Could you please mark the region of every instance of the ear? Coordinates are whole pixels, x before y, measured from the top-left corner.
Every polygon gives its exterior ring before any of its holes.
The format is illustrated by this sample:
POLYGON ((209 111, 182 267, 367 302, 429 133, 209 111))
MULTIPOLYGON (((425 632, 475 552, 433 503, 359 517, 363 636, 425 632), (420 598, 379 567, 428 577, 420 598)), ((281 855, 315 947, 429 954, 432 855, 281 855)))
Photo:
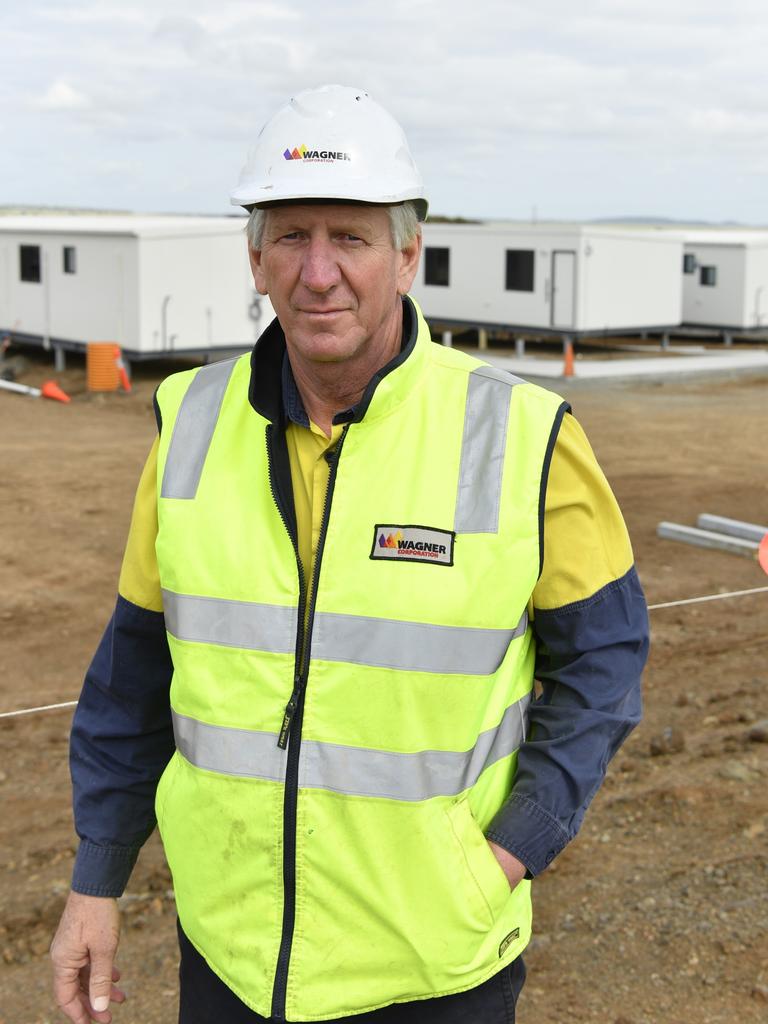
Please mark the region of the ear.
POLYGON ((418 269, 422 248, 422 236, 420 230, 416 236, 400 253, 400 264, 397 279, 397 290, 399 295, 406 295, 411 287, 418 269))
POLYGON ((255 288, 260 294, 264 295, 268 294, 267 290, 266 279, 262 265, 261 256, 263 251, 254 249, 248 244, 248 249, 249 259, 254 281, 255 288))

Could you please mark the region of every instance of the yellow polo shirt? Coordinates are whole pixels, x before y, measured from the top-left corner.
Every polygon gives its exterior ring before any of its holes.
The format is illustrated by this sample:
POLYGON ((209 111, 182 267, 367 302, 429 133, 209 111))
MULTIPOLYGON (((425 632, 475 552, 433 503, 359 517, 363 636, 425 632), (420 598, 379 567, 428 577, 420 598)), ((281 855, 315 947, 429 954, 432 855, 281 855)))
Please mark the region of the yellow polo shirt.
POLYGON ((332 425, 330 439, 317 425, 310 421, 309 429, 292 422, 287 425, 286 438, 290 464, 297 528, 299 554, 305 573, 308 588, 311 588, 314 566, 330 472, 326 454, 334 448, 343 431, 343 425, 332 425))

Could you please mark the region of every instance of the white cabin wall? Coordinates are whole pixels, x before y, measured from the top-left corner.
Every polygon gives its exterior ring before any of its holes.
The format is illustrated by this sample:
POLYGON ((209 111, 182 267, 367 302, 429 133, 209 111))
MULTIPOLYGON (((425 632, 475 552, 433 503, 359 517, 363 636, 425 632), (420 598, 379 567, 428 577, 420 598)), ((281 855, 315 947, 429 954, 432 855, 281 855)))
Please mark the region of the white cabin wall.
POLYGON ((135 300, 137 275, 135 238, 112 236, 27 233, 18 232, 0 235, 0 328, 14 328, 22 334, 46 335, 68 341, 81 342, 108 340, 130 349, 137 335, 138 317, 135 300), (41 279, 40 283, 20 281, 20 245, 35 245, 41 248, 41 279), (73 275, 63 271, 63 250, 67 245, 75 248, 76 270, 73 275))
POLYGON ((746 251, 746 264, 743 323, 744 327, 760 327, 764 328, 768 326, 768 246, 750 246, 746 251))
POLYGON ((259 320, 252 319, 249 312, 256 296, 249 265, 244 233, 236 232, 218 235, 167 237, 145 237, 140 240, 141 308, 141 351, 154 352, 163 350, 162 323, 162 307, 165 296, 170 296, 166 313, 166 348, 180 350, 214 347, 246 347, 252 344, 274 316, 269 298, 258 297, 259 320))
POLYGON ((675 325, 681 323, 682 311, 681 277, 683 240, 649 238, 638 232, 622 236, 587 232, 582 240, 578 268, 581 314, 578 324, 579 330, 612 330, 675 325))
POLYGON ((744 246, 711 245, 688 242, 685 246, 685 252, 694 254, 698 263, 693 274, 681 274, 683 281, 683 323, 737 327, 748 326, 745 322, 745 307, 747 303, 746 272, 747 251, 744 246), (705 286, 700 283, 701 266, 715 266, 717 270, 717 282, 715 286, 705 286))
POLYGON ((424 256, 411 292, 428 318, 481 323, 549 328, 551 321, 550 298, 551 254, 554 249, 578 250, 577 233, 551 233, 503 228, 495 229, 426 224, 424 228, 424 246, 448 247, 450 251, 450 282, 448 287, 426 285, 424 256), (534 252, 534 290, 530 292, 505 290, 506 249, 530 250, 534 252))
MULTIPOLYGON (((629 329, 680 324, 682 314, 681 284, 682 238, 652 238, 640 232, 623 233, 565 225, 505 226, 425 225, 424 245, 450 248, 450 285, 446 287, 424 285, 425 266, 421 266, 412 292, 430 319, 552 329, 552 282, 554 252, 574 253, 575 284, 573 329, 577 331, 629 329), (506 249, 522 249, 534 251, 534 290, 530 292, 505 290, 506 249)), ((567 324, 558 322, 556 328, 567 330, 567 324)))

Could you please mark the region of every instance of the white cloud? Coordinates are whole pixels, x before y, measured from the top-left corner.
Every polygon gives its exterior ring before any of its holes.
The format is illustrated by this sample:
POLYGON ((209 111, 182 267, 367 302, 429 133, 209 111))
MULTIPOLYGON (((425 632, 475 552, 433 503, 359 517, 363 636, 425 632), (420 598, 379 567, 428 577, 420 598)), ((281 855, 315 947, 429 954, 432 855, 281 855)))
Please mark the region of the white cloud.
POLYGON ((72 111, 85 109, 91 105, 88 97, 74 88, 65 79, 56 79, 43 95, 32 99, 31 105, 37 109, 49 111, 72 111))
POLYGON ((768 50, 768 9, 763 0, 674 0, 548 0, 390 0, 385 4, 361 4, 356 0, 271 0, 132 0, 48 0, 47 5, 18 5, 0 15, 6 45, 0 103, 20 156, 2 190, 17 200, 35 201, 35 188, 46 186, 38 167, 66 156, 70 179, 89 189, 89 169, 127 161, 133 169, 131 187, 145 208, 171 208, 175 197, 167 182, 184 181, 183 208, 219 209, 259 126, 292 92, 330 80, 365 87, 403 122, 432 193, 434 209, 458 213, 515 213, 516 204, 582 215, 606 202, 619 204, 615 212, 632 212, 637 203, 682 208, 699 200, 698 186, 730 216, 741 199, 753 215, 762 202, 758 169, 768 162, 768 102, 765 84, 765 54, 768 50), (729 172, 749 183, 739 191, 729 186, 729 172), (57 156, 41 148, 54 130, 57 156), (71 175, 77 159, 83 170, 71 175))

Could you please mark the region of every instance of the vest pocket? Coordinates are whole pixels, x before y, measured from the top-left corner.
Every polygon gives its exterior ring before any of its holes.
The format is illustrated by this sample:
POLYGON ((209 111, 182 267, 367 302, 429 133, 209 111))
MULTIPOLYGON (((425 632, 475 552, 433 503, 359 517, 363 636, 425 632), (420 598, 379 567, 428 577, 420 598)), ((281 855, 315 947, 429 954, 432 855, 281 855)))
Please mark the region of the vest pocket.
POLYGON ((468 875, 483 901, 487 910, 490 925, 494 924, 503 910, 511 894, 509 882, 472 813, 467 796, 466 793, 445 809, 454 838, 461 851, 468 875))

